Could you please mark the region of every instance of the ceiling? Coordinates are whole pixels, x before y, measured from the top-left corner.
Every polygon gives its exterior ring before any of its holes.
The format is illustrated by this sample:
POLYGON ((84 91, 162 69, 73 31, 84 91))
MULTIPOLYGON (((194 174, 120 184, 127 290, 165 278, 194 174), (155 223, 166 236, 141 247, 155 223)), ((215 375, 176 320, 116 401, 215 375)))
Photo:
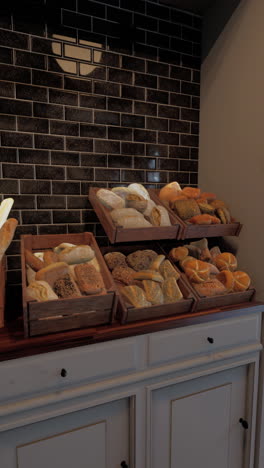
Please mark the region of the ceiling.
POLYGON ((162 3, 164 3, 172 5, 177 8, 184 10, 193 12, 200 15, 203 15, 206 10, 216 1, 214 0, 162 0, 162 3))

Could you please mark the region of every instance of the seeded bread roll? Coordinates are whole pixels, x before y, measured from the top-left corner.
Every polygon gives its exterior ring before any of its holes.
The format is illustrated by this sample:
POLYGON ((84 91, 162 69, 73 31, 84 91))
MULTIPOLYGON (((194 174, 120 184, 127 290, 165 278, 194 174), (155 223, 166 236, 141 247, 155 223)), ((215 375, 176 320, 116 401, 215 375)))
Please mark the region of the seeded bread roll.
POLYGON ((105 287, 103 279, 100 273, 96 270, 94 266, 87 263, 84 264, 76 265, 74 269, 77 284, 81 292, 86 295, 97 294, 103 291, 105 287))
POLYGON ((110 252, 104 255, 104 259, 109 269, 112 270, 118 266, 127 267, 126 259, 125 255, 120 252, 110 252))
POLYGON ((173 209, 182 220, 186 220, 198 215, 200 215, 200 209, 198 205, 195 200, 191 199, 187 199, 189 200, 177 200, 173 202, 172 207, 173 209))
POLYGON ((145 270, 143 269, 148 269, 153 261, 158 255, 157 253, 152 250, 138 250, 128 255, 126 259, 128 265, 136 271, 145 270))
POLYGON ((76 298, 81 296, 81 294, 77 285, 74 280, 74 279, 71 274, 67 274, 63 277, 58 279, 54 282, 53 287, 54 292, 58 295, 59 298, 68 298, 68 299, 72 298, 76 298))
POLYGON ((124 284, 129 285, 133 283, 134 277, 134 276, 136 273, 133 269, 127 266, 126 267, 120 266, 118 266, 113 269, 112 274, 113 278, 117 281, 124 283, 124 284))
POLYGON ((221 282, 216 278, 208 280, 202 283, 193 283, 193 286, 197 292, 200 296, 212 297, 213 296, 225 294, 228 292, 226 288, 222 282, 221 282))

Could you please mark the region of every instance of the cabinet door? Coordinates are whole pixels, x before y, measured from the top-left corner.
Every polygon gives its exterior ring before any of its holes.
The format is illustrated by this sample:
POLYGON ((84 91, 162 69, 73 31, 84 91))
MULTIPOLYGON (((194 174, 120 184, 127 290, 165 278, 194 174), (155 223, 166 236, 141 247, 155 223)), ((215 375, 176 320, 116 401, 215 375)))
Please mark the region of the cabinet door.
POLYGON ((240 418, 246 419, 246 402, 247 366, 237 368, 162 388, 154 391, 152 395, 151 436, 151 468, 213 468, 242 468, 244 461, 244 450, 246 431, 239 422, 240 418))
POLYGON ((27 426, 0 434, 0 451, 1 467, 6 468, 114 468, 119 467, 121 462, 125 459, 129 464, 129 399, 124 399, 95 407, 27 426))

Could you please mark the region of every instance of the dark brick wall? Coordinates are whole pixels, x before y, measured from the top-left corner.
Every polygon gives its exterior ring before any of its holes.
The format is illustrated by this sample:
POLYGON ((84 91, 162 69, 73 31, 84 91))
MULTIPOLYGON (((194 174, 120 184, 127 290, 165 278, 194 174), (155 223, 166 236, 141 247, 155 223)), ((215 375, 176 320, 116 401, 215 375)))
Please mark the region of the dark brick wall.
POLYGON ((9 2, 0 16, 0 122, 1 145, 0 152, 1 169, 0 192, 2 197, 12 196, 15 200, 12 216, 20 220, 15 239, 8 251, 8 291, 10 297, 19 297, 20 272, 19 235, 25 233, 35 234, 76 232, 87 230, 94 232, 99 242, 105 243, 105 235, 87 199, 89 185, 106 186, 121 185, 137 181, 151 187, 158 187, 174 179, 185 185, 197 185, 198 157, 201 18, 161 4, 157 1, 131 0, 68 0, 52 1, 37 0, 30 2, 22 2, 20 7, 9 2))

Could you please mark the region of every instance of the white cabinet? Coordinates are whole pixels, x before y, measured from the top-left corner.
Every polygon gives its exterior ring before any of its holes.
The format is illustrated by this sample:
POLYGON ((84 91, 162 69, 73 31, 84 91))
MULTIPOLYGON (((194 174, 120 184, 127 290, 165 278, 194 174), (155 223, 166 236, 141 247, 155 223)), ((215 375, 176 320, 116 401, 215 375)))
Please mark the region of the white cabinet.
POLYGON ((243 468, 246 454, 244 448, 245 430, 239 421, 251 416, 246 413, 247 365, 238 368, 191 380, 152 391, 151 456, 151 468, 211 468, 243 468))
POLYGON ((123 460, 129 462, 129 412, 129 399, 127 398, 70 414, 5 432, 0 435, 0 451, 1 467, 7 468, 118 468, 123 460))
POLYGON ((0 363, 0 468, 118 468, 122 466, 132 468, 248 468, 254 467, 255 423, 257 408, 258 360, 262 348, 260 336, 263 306, 257 305, 247 310, 239 309, 218 316, 218 320, 206 321, 206 317, 198 323, 179 328, 51 353, 0 363), (248 421, 248 429, 243 428, 242 421, 248 421))

